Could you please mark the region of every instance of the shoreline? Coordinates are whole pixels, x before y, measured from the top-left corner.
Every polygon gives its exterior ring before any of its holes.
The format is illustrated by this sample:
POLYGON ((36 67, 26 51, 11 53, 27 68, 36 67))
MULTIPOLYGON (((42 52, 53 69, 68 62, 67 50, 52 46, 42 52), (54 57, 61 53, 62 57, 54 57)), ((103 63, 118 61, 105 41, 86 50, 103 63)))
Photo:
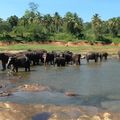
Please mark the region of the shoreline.
POLYGON ((48 51, 66 51, 68 50, 74 52, 72 53, 76 53, 87 54, 85 53, 93 51, 100 52, 108 52, 109 55, 117 55, 117 53, 120 49, 120 43, 118 44, 113 44, 115 43, 110 44, 106 44, 106 45, 99 43, 93 44, 92 46, 89 42, 85 42, 81 41, 83 42, 46 42, 42 43, 40 42, 36 42, 20 43, 16 43, 0 42, 0 51, 3 52, 7 52, 14 53, 23 52, 27 50, 37 50, 44 49, 48 51))
POLYGON ((11 102, 0 102, 0 108, 3 108, 0 111, 0 119, 3 120, 7 119, 12 120, 32 120, 30 119, 35 120, 41 119, 43 120, 42 118, 49 118, 44 120, 46 120, 80 120, 108 120, 104 118, 109 118, 111 120, 118 120, 119 117, 120 119, 120 112, 114 112, 103 110, 100 109, 93 106, 77 106, 69 105, 62 106, 58 105, 42 104, 19 104, 11 102), (26 112, 23 112, 24 111, 26 112))
POLYGON ((105 43, 107 44, 100 42, 91 42, 83 40, 84 41, 78 41, 74 42, 68 41, 70 42, 62 41, 54 41, 40 42, 34 42, 36 41, 30 42, 0 42, 0 46, 6 46, 20 44, 25 44, 32 45, 30 44, 35 45, 33 44, 45 45, 49 44, 50 45, 65 46, 67 47, 68 46, 74 47, 72 46, 76 47, 77 46, 116 46, 120 47, 120 43, 107 43, 109 44, 105 43))

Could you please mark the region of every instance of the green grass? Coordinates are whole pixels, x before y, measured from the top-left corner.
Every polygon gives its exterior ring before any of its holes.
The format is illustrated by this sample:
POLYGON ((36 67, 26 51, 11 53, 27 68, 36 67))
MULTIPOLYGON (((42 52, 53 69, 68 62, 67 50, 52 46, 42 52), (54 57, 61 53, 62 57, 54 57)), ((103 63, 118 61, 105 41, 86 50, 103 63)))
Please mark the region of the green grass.
POLYGON ((119 46, 112 46, 108 45, 104 46, 67 46, 69 47, 63 46, 54 45, 44 44, 14 44, 16 45, 1 46, 0 45, 0 49, 1 51, 8 50, 6 51, 21 50, 26 50, 30 49, 33 50, 40 49, 44 49, 48 51, 56 50, 57 51, 64 51, 69 50, 75 53, 85 53, 91 51, 105 51, 109 53, 110 54, 116 54, 117 52, 120 48, 119 46))

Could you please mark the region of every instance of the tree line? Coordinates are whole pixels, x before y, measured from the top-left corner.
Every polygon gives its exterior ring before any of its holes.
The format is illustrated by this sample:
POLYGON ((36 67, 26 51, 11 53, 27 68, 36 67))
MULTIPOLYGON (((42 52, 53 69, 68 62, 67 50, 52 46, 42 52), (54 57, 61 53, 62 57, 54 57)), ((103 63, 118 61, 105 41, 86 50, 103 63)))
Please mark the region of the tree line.
MULTIPOLYGON (((24 15, 21 17, 20 18, 15 15, 8 17, 7 20, 2 20, 4 19, 0 18, 0 40, 7 41, 28 41, 26 42, 33 41, 41 41, 43 42, 49 40, 53 41, 55 40, 72 41, 85 40, 92 41, 96 41, 111 42, 115 37, 115 39, 120 37, 120 17, 115 17, 105 21, 102 20, 98 14, 93 15, 92 20, 89 22, 84 22, 82 18, 77 15, 77 13, 68 12, 63 16, 65 17, 60 16, 58 12, 55 12, 54 15, 46 14, 47 15, 42 15, 38 10, 38 4, 34 3, 35 2, 30 2, 29 5, 29 9, 25 11, 24 15)), ((119 42, 120 42, 118 38, 117 40, 119 42)))

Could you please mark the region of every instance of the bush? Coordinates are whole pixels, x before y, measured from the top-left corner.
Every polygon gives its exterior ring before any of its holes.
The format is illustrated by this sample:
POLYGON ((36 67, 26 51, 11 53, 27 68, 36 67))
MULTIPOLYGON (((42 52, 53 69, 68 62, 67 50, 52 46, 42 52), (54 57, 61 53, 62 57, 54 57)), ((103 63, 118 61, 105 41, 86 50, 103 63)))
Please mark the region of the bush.
POLYGON ((105 44, 109 44, 112 43, 112 40, 109 39, 104 37, 101 37, 101 39, 97 40, 105 44))
POLYGON ((55 34, 49 38, 52 40, 56 40, 68 42, 69 41, 74 41, 78 40, 74 35, 67 33, 59 33, 55 34))

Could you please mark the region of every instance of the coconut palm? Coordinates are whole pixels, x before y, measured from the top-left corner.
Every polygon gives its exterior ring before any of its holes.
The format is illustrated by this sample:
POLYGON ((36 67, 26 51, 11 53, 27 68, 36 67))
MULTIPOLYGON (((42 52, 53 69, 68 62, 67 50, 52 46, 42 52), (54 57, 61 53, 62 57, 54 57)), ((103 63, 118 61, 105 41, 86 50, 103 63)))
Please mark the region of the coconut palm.
POLYGON ((113 18, 108 20, 108 26, 110 33, 114 36, 112 37, 116 37, 120 31, 120 17, 116 18, 113 18))
POLYGON ((53 19, 54 26, 55 28, 55 32, 60 32, 60 26, 61 28, 63 21, 62 23, 62 19, 58 13, 59 12, 55 12, 53 19))
POLYGON ((96 40, 99 40, 103 37, 102 32, 102 21, 99 16, 98 14, 95 14, 92 19, 92 27, 96 40))

